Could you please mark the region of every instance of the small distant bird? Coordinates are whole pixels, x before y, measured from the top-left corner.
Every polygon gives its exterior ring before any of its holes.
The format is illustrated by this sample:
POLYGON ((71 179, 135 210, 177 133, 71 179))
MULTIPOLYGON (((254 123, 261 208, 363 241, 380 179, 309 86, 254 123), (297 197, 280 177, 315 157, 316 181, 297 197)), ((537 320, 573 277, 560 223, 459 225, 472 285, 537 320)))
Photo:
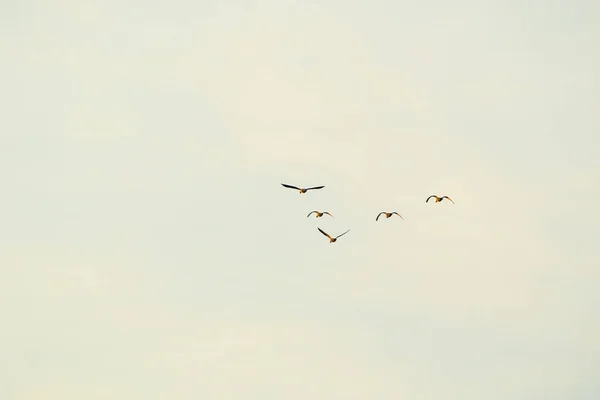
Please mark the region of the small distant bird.
POLYGON ((454 204, 454 202, 450 197, 446 196, 444 196, 440 197, 436 195, 432 195, 427 198, 426 203, 433 197, 434 198, 436 203, 440 202, 444 199, 448 199, 449 200, 454 204))
POLYGON ((284 184, 282 183, 281 185, 287 188, 289 188, 299 190, 300 194, 306 193, 307 191, 317 189, 321 189, 325 187, 326 186, 319 186, 307 188, 300 188, 292 185, 284 184))
POLYGON ((316 213, 316 218, 322 217, 322 216, 326 214, 332 217, 334 216, 329 213, 330 212, 320 212, 315 210, 315 211, 310 212, 307 216, 308 218, 311 214, 316 213))
POLYGON ((382 214, 385 214, 386 218, 390 218, 394 214, 399 216, 399 217, 403 219, 403 217, 399 214, 396 212, 381 212, 377 215, 376 220, 377 221, 382 214))
POLYGON ((348 230, 345 232, 339 235, 334 238, 332 237, 328 234, 319 228, 318 229, 321 233, 329 238, 331 244, 332 243, 336 242, 337 239, 342 236, 349 232, 351 230, 348 230))

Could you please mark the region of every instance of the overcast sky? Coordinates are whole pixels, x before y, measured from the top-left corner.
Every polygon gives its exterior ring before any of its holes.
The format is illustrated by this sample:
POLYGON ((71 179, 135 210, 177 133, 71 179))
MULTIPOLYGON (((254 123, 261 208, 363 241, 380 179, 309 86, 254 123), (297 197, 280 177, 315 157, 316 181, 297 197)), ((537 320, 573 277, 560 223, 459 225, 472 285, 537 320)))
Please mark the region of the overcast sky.
POLYGON ((600 3, 594 0, 552 1, 307 1, 271 0, 249 1, 24 1, 0 2, 0 289, 0 397, 4 400, 306 400, 439 400, 597 400, 600 396, 600 210, 597 205, 600 194, 600 3), (327 187, 301 195, 279 184, 327 187), (449 195, 456 202, 424 203, 429 194, 449 195), (404 218, 374 220, 379 211, 398 211, 404 218), (311 210, 330 211, 336 218, 305 218, 311 210), (352 230, 331 245, 316 226, 334 235, 352 230))

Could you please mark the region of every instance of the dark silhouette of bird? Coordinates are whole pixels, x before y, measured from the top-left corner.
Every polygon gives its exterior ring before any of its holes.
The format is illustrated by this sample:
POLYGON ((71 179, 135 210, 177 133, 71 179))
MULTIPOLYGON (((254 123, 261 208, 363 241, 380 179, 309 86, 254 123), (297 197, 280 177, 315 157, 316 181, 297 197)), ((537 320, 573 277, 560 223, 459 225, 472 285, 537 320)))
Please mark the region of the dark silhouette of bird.
POLYGON ((311 214, 316 213, 316 218, 319 218, 326 214, 332 217, 334 216, 328 212, 320 212, 315 210, 315 211, 310 212, 307 216, 308 218, 311 214))
POLYGON ((317 229, 324 235, 329 238, 331 244, 337 241, 337 239, 349 232, 351 230, 348 230, 345 232, 335 237, 332 237, 328 234, 319 228, 317 229))
POLYGON ((381 212, 377 215, 376 220, 377 221, 382 214, 385 214, 386 218, 390 218, 394 214, 399 216, 400 218, 404 219, 401 215, 396 212, 381 212))
POLYGON ((444 199, 448 199, 449 200, 454 204, 454 202, 450 197, 446 196, 444 196, 440 197, 436 195, 432 195, 427 198, 426 203, 430 200, 428 199, 435 198, 436 203, 440 202, 444 199))
POLYGON ((326 186, 320 186, 305 188, 300 188, 292 185, 284 184, 282 183, 281 185, 287 188, 295 189, 299 191, 300 195, 301 194, 305 193, 310 190, 321 189, 325 187, 326 186))

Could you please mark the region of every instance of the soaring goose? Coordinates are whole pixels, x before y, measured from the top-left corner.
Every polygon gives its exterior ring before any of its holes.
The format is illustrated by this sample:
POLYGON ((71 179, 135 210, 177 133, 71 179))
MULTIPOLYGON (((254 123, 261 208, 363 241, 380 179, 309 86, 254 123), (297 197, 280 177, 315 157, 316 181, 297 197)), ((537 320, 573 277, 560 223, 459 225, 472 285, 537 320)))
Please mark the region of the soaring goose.
POLYGON ((351 230, 348 230, 345 232, 335 237, 335 238, 330 236, 330 235, 325 232, 319 228, 318 229, 321 233, 329 238, 331 244, 332 243, 336 242, 337 239, 350 231, 351 230))
POLYGON ((432 195, 427 198, 426 203, 430 200, 428 199, 435 198, 436 203, 440 202, 444 199, 448 199, 449 200, 454 204, 454 202, 450 197, 446 196, 444 196, 440 197, 436 195, 432 195))
POLYGON ((329 213, 330 212, 320 212, 315 210, 315 211, 310 212, 307 216, 308 218, 311 214, 316 213, 316 218, 319 218, 326 214, 332 217, 334 216, 329 213))
POLYGON ((390 218, 394 214, 399 216, 399 217, 403 219, 403 217, 399 214, 396 212, 381 212, 377 215, 376 220, 377 221, 382 214, 385 214, 386 218, 390 218))
POLYGON ((320 186, 305 188, 300 188, 292 185, 284 184, 282 183, 281 185, 287 188, 289 188, 299 190, 300 195, 301 194, 305 193, 310 190, 319 189, 321 189, 325 187, 326 186, 320 186))

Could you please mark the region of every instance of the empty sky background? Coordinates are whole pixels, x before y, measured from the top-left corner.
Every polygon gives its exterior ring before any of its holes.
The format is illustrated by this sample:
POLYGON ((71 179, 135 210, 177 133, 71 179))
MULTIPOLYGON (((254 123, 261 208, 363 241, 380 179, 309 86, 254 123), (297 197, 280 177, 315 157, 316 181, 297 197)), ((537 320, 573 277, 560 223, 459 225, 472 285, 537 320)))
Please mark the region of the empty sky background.
POLYGON ((249 400, 290 399, 597 400, 600 396, 600 258, 599 254, 600 138, 600 3, 596 1, 305 1, 24 1, 0 2, 0 322, 0 398, 5 400, 156 399, 249 400), (283 182, 305 186, 324 184, 326 189, 302 195, 279 186, 283 182), (331 233, 351 232, 332 245, 316 230, 317 225, 331 233), (432 193, 451 195, 457 204, 423 202, 432 193), (374 221, 377 212, 394 209, 405 217, 374 221), (336 218, 305 218, 314 209, 329 210, 336 218))

